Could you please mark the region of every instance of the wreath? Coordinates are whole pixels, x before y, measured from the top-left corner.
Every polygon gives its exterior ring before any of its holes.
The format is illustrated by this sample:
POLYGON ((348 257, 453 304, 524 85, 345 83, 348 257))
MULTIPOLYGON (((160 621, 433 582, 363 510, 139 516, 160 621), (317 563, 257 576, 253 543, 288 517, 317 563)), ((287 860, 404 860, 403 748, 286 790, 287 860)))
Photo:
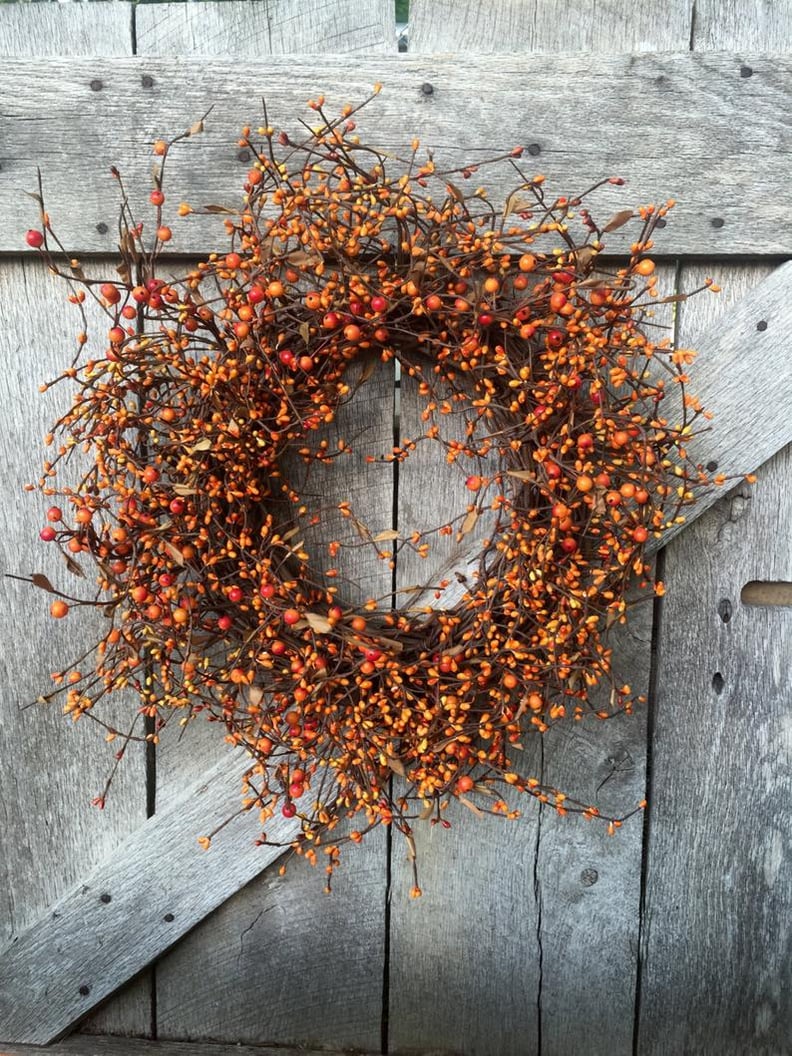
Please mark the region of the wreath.
MULTIPOLYGON (((316 124, 296 134, 245 127, 238 145, 253 154, 239 210, 166 201, 163 178, 173 145, 203 127, 154 143, 153 227, 135 218, 121 176, 120 273, 107 280, 89 278, 64 251, 41 204, 42 226, 26 235, 81 308, 92 297, 109 316, 107 338, 90 355, 86 324, 79 335, 77 357, 55 382, 76 383, 76 395, 46 441, 55 448, 38 485, 51 504, 41 539, 62 551, 73 571, 90 562, 100 590, 94 598, 67 597, 40 575, 32 582, 54 592, 52 617, 99 607, 106 621, 101 639, 78 661, 53 676, 66 713, 102 722, 111 738, 155 740, 168 720, 205 715, 252 756, 242 803, 260 812, 263 834, 275 812, 300 819, 292 846, 313 861, 324 850, 330 875, 344 841, 359 842, 374 826, 393 823, 408 839, 416 816, 448 826, 445 807, 456 798, 480 812, 516 817, 512 788, 557 809, 599 819, 601 812, 522 772, 518 756, 524 740, 561 720, 630 712, 639 698, 612 673, 609 628, 628 619, 627 587, 659 594, 645 550, 711 480, 685 453, 703 409, 684 390, 690 354, 650 327, 658 292, 651 240, 673 203, 622 212, 599 228, 586 200, 614 176, 573 197, 550 197, 541 178, 524 171, 520 147, 488 160, 444 169, 414 141, 407 157, 395 157, 360 140, 355 116, 363 103, 331 116, 322 98, 309 102, 316 124), (424 432, 375 457, 401 463, 421 444, 437 444, 445 461, 460 468, 461 516, 428 531, 369 533, 362 512, 342 500, 337 507, 363 542, 392 564, 409 548, 425 555, 438 535, 455 535, 462 554, 477 515, 487 510, 493 529, 460 571, 420 594, 399 592, 355 606, 348 601, 334 560, 347 541, 329 541, 326 562, 311 562, 301 540, 307 525, 317 520, 284 467, 345 458, 355 441, 343 438, 332 451, 320 432, 367 377, 351 365, 372 356, 397 362, 425 401, 424 432), (162 278, 162 253, 173 237, 170 216, 223 212, 228 244, 176 278, 162 278), (100 702, 129 686, 141 697, 132 729, 122 732, 101 718, 100 702), (484 165, 510 166, 515 186, 501 209, 469 181, 484 165), (630 222, 636 229, 628 261, 607 267, 602 236, 630 222), (78 450, 90 452, 90 467, 73 488, 58 483, 57 474, 78 450), (684 391, 675 422, 663 417, 664 398, 676 386, 684 391), (455 578, 464 578, 461 601, 442 609, 442 590, 455 578), (466 421, 463 439, 446 438, 442 424, 451 413, 466 421), (610 684, 610 707, 593 704, 592 689, 610 684)), ((611 832, 625 817, 606 817, 611 832)))

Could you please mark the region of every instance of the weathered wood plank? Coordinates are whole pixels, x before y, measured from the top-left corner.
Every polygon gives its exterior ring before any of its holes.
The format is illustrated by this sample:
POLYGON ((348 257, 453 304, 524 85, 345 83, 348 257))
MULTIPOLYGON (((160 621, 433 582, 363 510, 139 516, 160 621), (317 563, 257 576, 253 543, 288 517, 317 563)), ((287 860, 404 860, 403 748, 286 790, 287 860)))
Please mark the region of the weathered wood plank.
POLYGON ((753 51, 788 50, 792 45, 792 18, 788 4, 767 0, 696 0, 691 43, 695 51, 714 50, 736 50, 741 49, 753 51))
MULTIPOLYGON (((114 0, 92 7, 81 4, 70 5, 13 3, 0 5, 0 56, 110 56, 128 56, 133 53, 132 40, 133 5, 123 0, 114 0)), ((30 87, 36 83, 31 76, 20 76, 17 88, 30 87)))
MULTIPOLYGON (((132 744, 115 778, 106 811, 91 809, 90 800, 100 794, 114 764, 113 750, 104 743, 101 729, 85 718, 76 727, 62 715, 59 702, 22 711, 20 707, 52 688, 50 673, 75 660, 81 640, 87 647, 100 637, 102 620, 73 615, 61 622, 49 617, 50 596, 23 583, 4 580, 4 605, 0 614, 4 644, 0 664, 0 682, 4 703, 0 718, 0 947, 30 926, 79 879, 115 851, 123 839, 145 820, 145 770, 143 749, 132 744)), ((48 502, 44 497, 21 492, 24 482, 38 480, 45 451, 42 438, 64 408, 64 386, 39 395, 38 384, 58 374, 71 359, 81 322, 77 310, 65 303, 66 285, 53 279, 38 260, 4 260, 0 265, 0 351, 5 367, 0 378, 0 399, 5 410, 0 419, 0 446, 4 453, 4 500, 0 514, 0 572, 18 574, 45 573, 60 591, 82 594, 81 583, 68 573, 60 556, 37 539, 48 502)), ((147 1031, 151 1017, 146 992, 139 989, 113 1011, 112 1029, 147 1031)), ((134 716, 134 707, 121 700, 103 711, 103 717, 127 730, 134 716)), ((17 1040, 12 1030, 0 1030, 0 1039, 17 1040)), ((107 329, 98 312, 89 311, 100 327, 107 329)), ((99 262, 100 269, 111 271, 112 262, 99 262)))
MULTIPOLYGON (((551 187, 572 193, 617 170, 629 180, 629 189, 605 188, 593 203, 601 216, 628 205, 676 195, 680 204, 658 247, 664 254, 779 254, 792 251, 792 193, 787 176, 791 56, 762 54, 680 53, 617 55, 606 53, 593 65, 589 56, 468 56, 463 64, 453 57, 385 55, 355 59, 323 58, 319 75, 315 60, 295 56, 269 59, 266 64, 157 59, 7 61, 0 72, 0 135, 4 144, 0 208, 5 215, 0 250, 18 249, 24 229, 35 220, 35 208, 20 192, 35 186, 35 165, 43 165, 52 218, 73 251, 108 251, 117 209, 115 183, 106 172, 111 163, 121 164, 140 201, 150 181, 147 143, 156 135, 179 132, 214 103, 208 131, 175 153, 170 185, 194 204, 237 199, 244 170, 233 145, 243 122, 255 123, 259 108, 253 97, 267 96, 272 119, 293 130, 308 98, 321 89, 334 104, 363 98, 376 80, 385 83, 381 96, 361 121, 361 131, 391 152, 406 144, 416 129, 441 164, 483 156, 518 143, 538 145, 540 156, 527 158, 525 171, 543 170, 551 187), (40 84, 35 93, 19 93, 18 84, 26 76, 40 84), (746 63, 754 72, 750 78, 740 74, 746 63), (688 135, 694 117, 698 135, 688 135), (109 225, 103 235, 95 225, 109 225)), ((205 251, 223 225, 190 216, 174 226, 173 252, 205 251)), ((513 180, 507 166, 491 177, 495 200, 513 180)))
MULTIPOLYGON (((201 849, 196 838, 239 812, 240 779, 250 760, 242 753, 227 754, 225 759, 165 810, 140 825, 129 838, 94 869, 81 876, 81 884, 51 906, 32 926, 18 934, 0 957, 0 1038, 12 1038, 21 1043, 45 1044, 57 1038, 127 980, 138 973, 280 854, 279 848, 255 847, 256 818, 240 815, 226 827, 208 852, 201 849)), ((268 828, 272 840, 289 840, 300 828, 294 821, 278 817, 268 828)))
MULTIPOLYGON (((284 877, 278 875, 280 862, 233 898, 157 965, 157 1037, 207 1038, 254 1043, 336 1045, 340 1047, 376 1048, 379 1043, 385 935, 386 835, 379 829, 359 847, 348 846, 343 866, 333 882, 334 896, 324 896, 322 866, 314 870, 303 860, 292 860, 284 877)), ((344 497, 351 501, 355 511, 375 532, 391 526, 393 477, 391 465, 366 465, 364 455, 385 453, 392 445, 393 365, 380 365, 351 402, 342 408, 335 424, 324 432, 332 447, 339 435, 351 440, 354 454, 336 460, 331 467, 313 466, 301 492, 310 508, 324 509, 320 526, 305 536, 316 569, 335 565, 342 572, 340 595, 352 604, 379 596, 391 594, 391 571, 366 548, 344 550, 330 563, 325 548, 330 539, 361 542, 350 525, 331 508, 344 497)), ((199 773, 224 750, 218 729, 205 725, 188 728, 185 743, 179 746, 166 738, 158 755, 158 801, 167 808, 188 775, 199 773)), ((306 474, 293 466, 295 482, 306 474)))
MULTIPOLYGON (((323 895, 324 875, 301 860, 291 860, 286 877, 279 877, 279 862, 227 903, 156 966, 158 1037, 349 1046, 368 1049, 379 1047, 385 934, 386 836, 380 830, 358 848, 350 848, 330 898, 323 895)), ((324 438, 333 452, 343 436, 353 452, 336 458, 331 466, 306 466, 292 457, 284 467, 311 511, 320 513, 320 523, 303 534, 314 569, 338 568, 341 576, 333 580, 344 600, 355 604, 383 596, 388 607, 392 572, 361 541, 350 521, 339 516, 336 504, 345 498, 373 533, 392 526, 393 468, 387 464, 368 465, 364 457, 388 452, 393 442, 394 366, 377 363, 373 374, 329 427, 311 438, 315 446, 324 438), (326 546, 333 538, 354 546, 330 561, 326 546)), ((237 60, 291 52, 395 51, 392 5, 385 0, 300 0, 269 0, 265 3, 177 4, 138 9, 138 48, 147 53, 177 52, 184 56, 230 54, 237 60)), ((187 730, 182 745, 165 736, 157 751, 157 803, 167 808, 186 781, 198 776, 224 753, 218 729, 199 721, 187 730)), ((359 375, 362 364, 350 371, 350 381, 359 375)))
MULTIPOLYGON (((785 1052, 792 1032, 788 922, 791 910, 789 865, 792 732, 789 716, 790 680, 788 659, 792 609, 742 606, 739 592, 748 580, 792 581, 792 547, 787 526, 792 515, 792 449, 788 448, 760 468, 756 486, 739 486, 666 549, 666 585, 658 670, 642 961, 639 1052, 648 1056, 694 1052, 706 1056, 785 1052)), ((788 406, 790 390, 781 378, 777 390, 745 396, 755 413, 753 429, 746 423, 742 443, 751 448, 771 402, 788 406)), ((757 279, 750 269, 730 269, 722 277, 726 297, 738 296, 757 279)), ((706 302, 695 300, 683 306, 680 323, 683 340, 690 340, 706 302)))
POLYGON ((393 6, 388 0, 276 0, 230 0, 222 3, 199 0, 190 3, 142 4, 136 7, 137 55, 175 56, 202 55, 215 59, 279 55, 302 52, 316 54, 331 53, 336 55, 360 51, 371 53, 397 50, 393 6))
POLYGON ((509 51, 539 53, 594 51, 662 51, 687 49, 690 37, 692 0, 674 0, 660 4, 636 4, 628 0, 577 0, 573 11, 565 0, 491 0, 487 4, 475 0, 411 0, 409 16, 409 52, 416 53, 460 52, 501 53, 509 51), (604 30, 610 35, 605 41, 604 30))
MULTIPOLYGON (((690 382, 687 387, 714 416, 711 422, 701 423, 704 430, 687 445, 690 457, 719 473, 735 478, 748 474, 792 441, 792 419, 787 412, 792 394, 792 360, 788 354, 786 337, 792 285, 792 262, 787 262, 773 271, 748 269, 757 279, 768 276, 739 300, 738 294, 747 288, 736 282, 721 294, 703 293, 680 306, 680 318, 687 321, 679 336, 680 347, 690 347, 698 351, 695 363, 689 370, 690 382), (699 333, 699 319, 706 329, 699 333)), ((686 524, 691 524, 723 496, 723 488, 713 487, 701 493, 695 506, 686 512, 686 524)), ((730 274, 725 266, 714 264, 707 268, 683 268, 681 288, 694 289, 694 283, 711 274, 730 274)), ((671 421, 679 397, 670 391, 662 412, 671 421)), ((674 526, 660 540, 666 546, 685 526, 674 526)))
POLYGON ((141 1039, 129 1039, 114 1037, 87 1037, 80 1035, 74 1035, 62 1042, 47 1047, 31 1046, 3 1045, 0 1056, 342 1056, 327 1049, 315 1050, 262 1046, 251 1047, 234 1044, 219 1044, 187 1042, 152 1041, 141 1039))
MULTIPOLYGON (((536 928, 541 954, 541 978, 536 1007, 541 1029, 541 1056, 564 1056, 585 1046, 586 1056, 627 1056, 632 1053, 633 1015, 637 977, 643 835, 643 816, 633 817, 615 837, 608 837, 605 826, 561 816, 542 806, 540 813, 535 870, 539 917, 536 928)), ((638 706, 634 714, 602 722, 591 716, 579 723, 559 723, 544 737, 543 779, 578 799, 596 804, 603 813, 620 816, 634 810, 646 792, 647 708, 638 706)), ((654 610, 650 593, 633 588, 637 602, 626 625, 612 628, 613 675, 619 685, 628 684, 635 695, 648 695, 654 610)), ((675 292, 676 267, 669 265, 659 268, 658 287, 663 296, 675 292)), ((673 330, 673 312, 670 304, 655 308, 652 323, 673 330)), ((602 686, 593 695, 593 703, 608 709, 610 687, 602 686)))

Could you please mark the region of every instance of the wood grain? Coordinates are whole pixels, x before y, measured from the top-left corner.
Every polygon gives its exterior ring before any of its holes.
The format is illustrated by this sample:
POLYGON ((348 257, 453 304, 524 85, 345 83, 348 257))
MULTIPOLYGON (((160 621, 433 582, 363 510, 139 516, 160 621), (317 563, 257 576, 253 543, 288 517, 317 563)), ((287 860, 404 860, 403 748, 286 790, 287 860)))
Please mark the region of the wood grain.
POLYGON ((691 38, 692 47, 697 51, 711 50, 754 51, 789 50, 792 45, 792 15, 788 4, 770 0, 695 0, 695 16, 691 38))
POLYGON ((690 38, 692 0, 672 0, 659 4, 636 4, 628 0, 577 0, 573 9, 563 0, 491 0, 487 4, 475 0, 411 0, 409 16, 409 52, 415 53, 460 52, 501 53, 510 51, 524 53, 595 52, 598 60, 603 51, 662 51, 687 49, 690 38))
POLYGON ((392 4, 385 0, 256 0, 229 0, 223 3, 198 0, 190 3, 141 4, 136 7, 137 54, 165 56, 203 55, 215 59, 303 53, 337 55, 362 51, 373 53, 397 50, 392 4))
MULTIPOLYGON (((279 876, 281 861, 236 895, 156 966, 157 1037, 364 1048, 379 1047, 385 935, 386 835, 379 830, 359 848, 350 848, 330 897, 323 895, 324 875, 301 860, 290 861, 286 876, 279 876)), ((330 580, 346 603, 361 604, 371 596, 389 606, 392 576, 388 563, 377 558, 372 547, 364 546, 352 523, 338 514, 337 503, 345 499, 373 534, 391 527, 393 511, 393 466, 367 463, 366 456, 387 454, 393 443, 394 366, 375 363, 373 373, 338 414, 335 423, 310 438, 313 446, 326 439, 332 452, 342 436, 352 450, 325 466, 288 459, 284 469, 320 523, 301 532, 314 569, 338 568, 339 578, 330 580), (329 560, 327 544, 336 538, 346 545, 335 560, 329 560)), ((270 0, 262 4, 237 3, 156 5, 138 8, 138 47, 145 52, 216 56, 230 54, 237 60, 298 51, 335 52, 396 50, 392 8, 382 0, 367 4, 358 0, 270 0)), ((178 729, 170 729, 157 751, 157 804, 166 809, 184 785, 222 757, 223 747, 217 728, 201 722, 186 729, 182 744, 176 744, 178 729)), ((353 388, 367 365, 362 362, 349 371, 353 388)))
MULTIPOLYGON (((128 56, 133 53, 132 36, 133 4, 117 0, 92 6, 84 5, 9 3, 0 5, 0 56, 12 56, 18 58, 25 56, 128 56)), ((21 76, 18 84, 30 86, 35 82, 29 76, 21 76)))
MULTIPOLYGON (((239 815, 223 829, 208 852, 201 849, 196 838, 239 812, 239 781, 250 760, 242 753, 226 753, 226 757, 164 810, 142 824, 94 869, 81 876, 80 884, 47 908, 0 956, 0 1037, 44 1045, 58 1038, 123 983, 133 977, 281 854, 278 848, 256 846, 257 818, 239 815)), ((289 841, 299 830, 299 825, 278 816, 267 828, 271 840, 289 841)))
MULTIPOLYGON (((666 586, 658 675, 644 924, 639 1051, 647 1056, 693 1052, 707 1056, 786 1052, 792 1028, 789 997, 790 970, 787 924, 790 912, 790 757, 792 742, 788 702, 791 688, 787 658, 792 625, 792 609, 742 606, 740 588, 750 580, 792 581, 792 548, 786 527, 792 514, 792 450, 788 447, 760 468, 756 486, 740 485, 666 549, 666 586)), ((750 289, 759 276, 753 268, 729 268, 722 277, 727 298, 750 289)), ((680 332, 689 340, 707 303, 695 299, 682 307, 680 332)), ((766 399, 788 402, 788 391, 781 387, 766 399)), ((760 420, 766 404, 754 402, 760 420)))
MULTIPOLYGON (((49 617, 49 595, 26 584, 4 578, 1 617, 5 646, 0 657, 0 681, 4 703, 0 716, 0 943, 5 945, 29 927, 78 880, 116 850, 124 838, 145 820, 145 777, 143 751, 133 744, 117 774, 105 812, 91 807, 90 800, 101 792, 114 763, 113 750, 104 743, 103 731, 85 718, 76 726, 63 716, 59 703, 19 710, 51 687, 50 674, 76 658, 82 641, 86 647, 102 635, 101 618, 73 613, 63 622, 49 617)), ((24 576, 43 571, 57 588, 71 594, 90 594, 90 588, 68 573, 59 554, 37 540, 48 502, 43 496, 22 492, 23 483, 37 480, 45 454, 43 436, 67 405, 71 394, 61 385, 40 396, 38 384, 58 374, 71 361, 81 320, 76 310, 65 303, 66 285, 51 277, 39 261, 4 260, 0 266, 0 350, 5 367, 0 378, 0 398, 5 411, 0 418, 0 445, 4 453, 5 500, 0 511, 0 571, 24 576)), ((113 1029, 146 1031, 151 1023, 147 992, 141 988, 116 1008, 111 1020, 113 1029)), ((102 717, 127 729, 135 712, 129 700, 102 709, 102 717)), ((10 1010, 0 996, 0 1040, 20 1040, 6 1018, 10 1010)), ((111 262, 96 262, 102 274, 113 270, 111 262)))
MULTIPOLYGON (((16 249, 36 212, 21 192, 35 186, 35 165, 42 164, 52 220, 74 252, 111 250, 117 187, 107 172, 111 162, 121 165, 139 204, 150 184, 148 144, 157 136, 180 132, 214 104, 206 134, 185 143, 172 160, 170 185, 176 198, 196 203, 237 202, 244 170, 235 145, 240 125, 258 120, 260 96, 266 96, 273 121, 294 131, 298 115, 309 116, 305 101, 322 89, 333 105, 364 98, 377 80, 385 84, 382 93, 360 121, 361 132, 392 153, 405 146, 416 129, 442 165, 518 144, 539 146, 539 156, 526 158, 526 172, 543 171, 550 186, 568 194, 616 171, 628 180, 628 188, 604 188, 591 205, 605 218, 618 208, 675 196, 680 203, 657 248, 666 255, 781 254, 792 250, 792 193, 787 176, 791 58, 787 55, 702 53, 602 54, 594 65, 588 56, 467 56, 464 64, 449 56, 381 55, 350 60, 326 56, 318 73, 314 59, 275 56, 265 63, 156 58, 7 61, 0 72, 1 134, 4 147, 0 208, 7 219, 0 233, 0 250, 16 249), (37 80, 36 93, 18 93, 22 78, 37 80), (746 63, 754 72, 752 77, 740 76, 746 63), (96 224, 109 224, 108 233, 100 234, 96 224), (688 135, 695 120, 697 136, 688 135)), ((203 252, 220 238, 217 218, 192 217, 176 223, 172 252, 203 252)), ((486 179, 496 203, 514 180, 506 165, 486 179)), ((609 245, 617 252, 625 236, 620 232, 609 245)))
POLYGON ((326 1049, 314 1050, 261 1046, 250 1047, 232 1044, 201 1044, 193 1042, 173 1042, 111 1037, 85 1037, 81 1035, 75 1035, 59 1043, 47 1047, 31 1046, 2 1046, 0 1056, 341 1056, 343 1054, 326 1049))

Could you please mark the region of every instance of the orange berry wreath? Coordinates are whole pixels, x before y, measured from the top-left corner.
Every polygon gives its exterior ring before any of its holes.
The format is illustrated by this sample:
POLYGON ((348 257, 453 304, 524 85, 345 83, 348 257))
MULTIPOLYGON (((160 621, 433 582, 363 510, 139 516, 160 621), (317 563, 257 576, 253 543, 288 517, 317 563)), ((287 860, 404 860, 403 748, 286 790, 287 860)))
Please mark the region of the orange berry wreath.
MULTIPOLYGON (((645 544, 673 524, 708 479, 684 452, 702 408, 687 396, 674 424, 662 417, 665 393, 684 384, 686 354, 675 353, 669 340, 649 340, 644 323, 657 294, 651 235, 672 204, 621 213, 601 230, 579 197, 549 199, 541 178, 524 174, 518 148, 490 161, 512 166, 516 189, 498 211, 482 189, 460 190, 482 163, 443 172, 413 144, 411 156, 399 160, 360 142, 351 105, 334 119, 320 100, 311 103, 319 124, 296 139, 266 127, 239 140, 254 156, 240 211, 227 215, 228 252, 211 254, 176 281, 159 277, 160 254, 170 235, 161 170, 176 139, 156 142, 153 245, 123 199, 120 277, 93 281, 66 262, 42 206, 42 229, 27 234, 54 272, 69 279, 73 303, 95 299, 109 316, 107 342, 86 361, 83 331, 78 359, 58 380, 77 381, 77 396, 54 430, 58 447, 39 484, 46 496, 61 496, 40 536, 69 558, 94 562, 100 590, 98 599, 55 598, 52 616, 99 605, 108 624, 86 671, 74 665, 54 676, 68 714, 96 717, 96 705, 120 688, 135 687, 151 741, 170 715, 210 717, 252 755, 244 804, 261 812, 263 828, 276 811, 303 819, 295 848, 315 860, 317 845, 337 859, 339 821, 354 842, 378 823, 393 824, 407 836, 417 815, 443 821, 448 801, 473 794, 483 811, 516 817, 503 796, 508 785, 566 812, 600 813, 521 773, 515 748, 559 720, 584 716, 593 687, 614 680, 609 714, 633 707, 630 687, 615 685, 607 631, 627 616, 626 588, 633 579, 653 591, 645 544), (382 454, 389 461, 407 459, 419 441, 437 441, 446 461, 466 466, 467 517, 489 509, 495 526, 479 550, 461 601, 447 611, 411 600, 351 606, 329 570, 313 567, 296 539, 310 515, 284 469, 285 455, 307 463, 332 457, 314 438, 350 396, 349 365, 372 351, 414 379, 426 401, 426 432, 382 454), (600 264, 603 234, 634 219, 639 228, 627 263, 609 270, 600 264), (75 489, 56 485, 56 471, 76 447, 91 452, 91 467, 75 489), (464 439, 444 441, 436 418, 451 406, 466 413, 464 439)), ((392 539, 394 562, 406 547, 427 550, 432 531, 392 539)))

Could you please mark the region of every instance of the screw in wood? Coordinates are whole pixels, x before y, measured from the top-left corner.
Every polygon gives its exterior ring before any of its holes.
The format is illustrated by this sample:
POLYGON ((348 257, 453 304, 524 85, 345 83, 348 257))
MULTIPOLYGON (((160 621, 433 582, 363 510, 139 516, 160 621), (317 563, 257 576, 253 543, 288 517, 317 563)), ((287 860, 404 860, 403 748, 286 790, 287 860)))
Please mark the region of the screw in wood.
POLYGON ((79 993, 83 996, 87 996, 90 992, 91 987, 86 984, 84 984, 79 987, 79 993))
POLYGON ((762 332, 766 331, 768 327, 768 323, 764 320, 760 320, 756 326, 757 331, 762 332))
POLYGON ((100 895, 99 901, 104 904, 109 904, 112 900, 112 896, 108 893, 105 892, 100 895))
POLYGON ((145 74, 141 76, 141 84, 143 88, 148 89, 152 88, 154 85, 154 80, 152 76, 145 74))
POLYGON ((108 226, 103 222, 99 222, 101 223, 96 224, 96 231, 101 234, 106 234, 108 231, 108 226))
POLYGON ((421 85, 421 91, 424 96, 430 96, 434 94, 434 87, 430 82, 426 82, 421 85))
POLYGON ((731 601, 727 598, 723 598, 718 602, 717 611, 723 623, 728 623, 732 617, 733 609, 731 601))
POLYGON ((90 89, 95 92, 101 91, 103 88, 103 82, 99 79, 93 79, 90 83, 90 89))
POLYGON ((529 155, 534 156, 538 156, 541 152, 541 148, 540 144, 536 143, 531 143, 527 148, 529 155))
POLYGON ((740 77, 744 79, 750 78, 753 74, 753 69, 749 66, 743 64, 740 68, 740 77))
POLYGON ((588 867, 583 869, 580 875, 580 881, 583 886, 588 887, 592 886, 598 882, 598 871, 592 867, 588 867))
POLYGON ((713 228, 718 229, 722 228, 726 222, 722 219, 724 218, 716 217, 711 219, 710 223, 713 228))

